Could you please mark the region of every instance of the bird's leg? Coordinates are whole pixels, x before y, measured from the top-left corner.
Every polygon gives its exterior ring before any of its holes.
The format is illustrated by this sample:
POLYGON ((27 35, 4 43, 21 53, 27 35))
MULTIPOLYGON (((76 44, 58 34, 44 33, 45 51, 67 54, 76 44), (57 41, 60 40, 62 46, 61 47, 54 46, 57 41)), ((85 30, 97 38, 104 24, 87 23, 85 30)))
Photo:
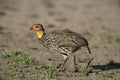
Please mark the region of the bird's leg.
POLYGON ((73 71, 78 72, 76 61, 76 56, 73 54, 71 55, 72 59, 73 71))
POLYGON ((65 60, 61 66, 60 68, 60 72, 61 71, 65 70, 63 69, 65 65, 69 58, 68 55, 63 55, 63 56, 65 60))
POLYGON ((73 55, 73 61, 74 69, 75 71, 77 67, 76 66, 76 57, 77 56, 73 55))
POLYGON ((76 61, 76 56, 73 54, 69 55, 63 55, 63 56, 65 60, 64 62, 60 67, 59 71, 63 71, 64 69, 64 67, 67 61, 69 62, 69 66, 70 65, 72 65, 67 67, 71 68, 71 70, 77 72, 78 71, 77 68, 76 64, 77 66, 76 61), (69 58, 69 61, 68 60, 69 58))

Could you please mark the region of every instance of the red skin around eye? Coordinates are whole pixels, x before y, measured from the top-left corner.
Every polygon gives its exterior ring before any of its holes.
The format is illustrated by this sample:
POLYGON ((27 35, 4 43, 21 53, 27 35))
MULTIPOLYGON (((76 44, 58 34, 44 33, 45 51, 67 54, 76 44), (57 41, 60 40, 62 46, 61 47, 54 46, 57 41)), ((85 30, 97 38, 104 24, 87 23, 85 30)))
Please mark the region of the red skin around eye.
POLYGON ((40 30, 39 26, 37 29, 36 26, 36 25, 32 27, 33 30, 37 32, 40 31, 40 30))

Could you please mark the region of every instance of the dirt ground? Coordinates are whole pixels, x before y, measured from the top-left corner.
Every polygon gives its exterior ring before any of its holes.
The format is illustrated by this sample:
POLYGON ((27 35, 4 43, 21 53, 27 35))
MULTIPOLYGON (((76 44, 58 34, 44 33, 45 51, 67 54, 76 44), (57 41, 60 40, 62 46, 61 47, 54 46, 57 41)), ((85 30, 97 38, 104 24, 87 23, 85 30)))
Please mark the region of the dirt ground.
MULTIPOLYGON (((53 30, 64 29, 69 29, 71 30, 79 33, 86 37, 89 42, 90 48, 92 52, 91 56, 84 51, 77 52, 80 53, 78 55, 83 57, 84 59, 89 57, 93 57, 94 59, 92 63, 93 68, 96 70, 101 70, 101 72, 111 71, 115 74, 110 74, 111 77, 106 78, 108 79, 103 79, 98 75, 94 73, 90 73, 90 75, 86 76, 76 73, 76 77, 58 76, 60 80, 120 80, 120 0, 0 0, 0 50, 5 49, 9 52, 16 51, 22 51, 27 53, 32 56, 41 64, 48 64, 52 62, 47 61, 47 58, 52 58, 56 63, 62 61, 60 60, 64 60, 60 54, 54 53, 53 54, 41 45, 39 43, 36 36, 35 32, 29 30, 32 25, 36 23, 40 23, 44 25, 45 27, 46 32, 49 32, 53 30), (107 65, 111 62, 111 60, 113 65, 111 66, 107 65)), ((12 77, 1 73, 1 80, 11 80, 21 80, 21 79, 15 77, 9 78, 12 77)), ((43 80, 41 79, 33 79, 35 72, 34 74, 30 73, 32 74, 25 74, 26 76, 23 80, 43 80)), ((4 70, 4 67, 0 67, 0 70, 4 70)), ((1 59, 1 64, 4 60, 5 59, 1 59)))

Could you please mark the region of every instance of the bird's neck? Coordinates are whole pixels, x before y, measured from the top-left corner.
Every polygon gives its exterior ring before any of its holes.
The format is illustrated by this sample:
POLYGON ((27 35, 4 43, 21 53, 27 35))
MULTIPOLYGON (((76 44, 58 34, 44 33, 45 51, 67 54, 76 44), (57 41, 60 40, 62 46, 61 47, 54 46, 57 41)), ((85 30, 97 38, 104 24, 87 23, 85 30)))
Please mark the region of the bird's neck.
POLYGON ((43 36, 44 35, 44 31, 37 31, 37 35, 40 40, 43 36))

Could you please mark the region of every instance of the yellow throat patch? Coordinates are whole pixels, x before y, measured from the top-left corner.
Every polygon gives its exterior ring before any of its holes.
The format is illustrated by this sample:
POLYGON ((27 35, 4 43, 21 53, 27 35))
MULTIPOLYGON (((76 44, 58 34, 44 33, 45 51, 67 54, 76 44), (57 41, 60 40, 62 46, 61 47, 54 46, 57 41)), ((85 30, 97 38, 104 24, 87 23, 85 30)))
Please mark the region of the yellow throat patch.
POLYGON ((43 34, 43 31, 38 31, 37 34, 38 38, 42 38, 43 34))

